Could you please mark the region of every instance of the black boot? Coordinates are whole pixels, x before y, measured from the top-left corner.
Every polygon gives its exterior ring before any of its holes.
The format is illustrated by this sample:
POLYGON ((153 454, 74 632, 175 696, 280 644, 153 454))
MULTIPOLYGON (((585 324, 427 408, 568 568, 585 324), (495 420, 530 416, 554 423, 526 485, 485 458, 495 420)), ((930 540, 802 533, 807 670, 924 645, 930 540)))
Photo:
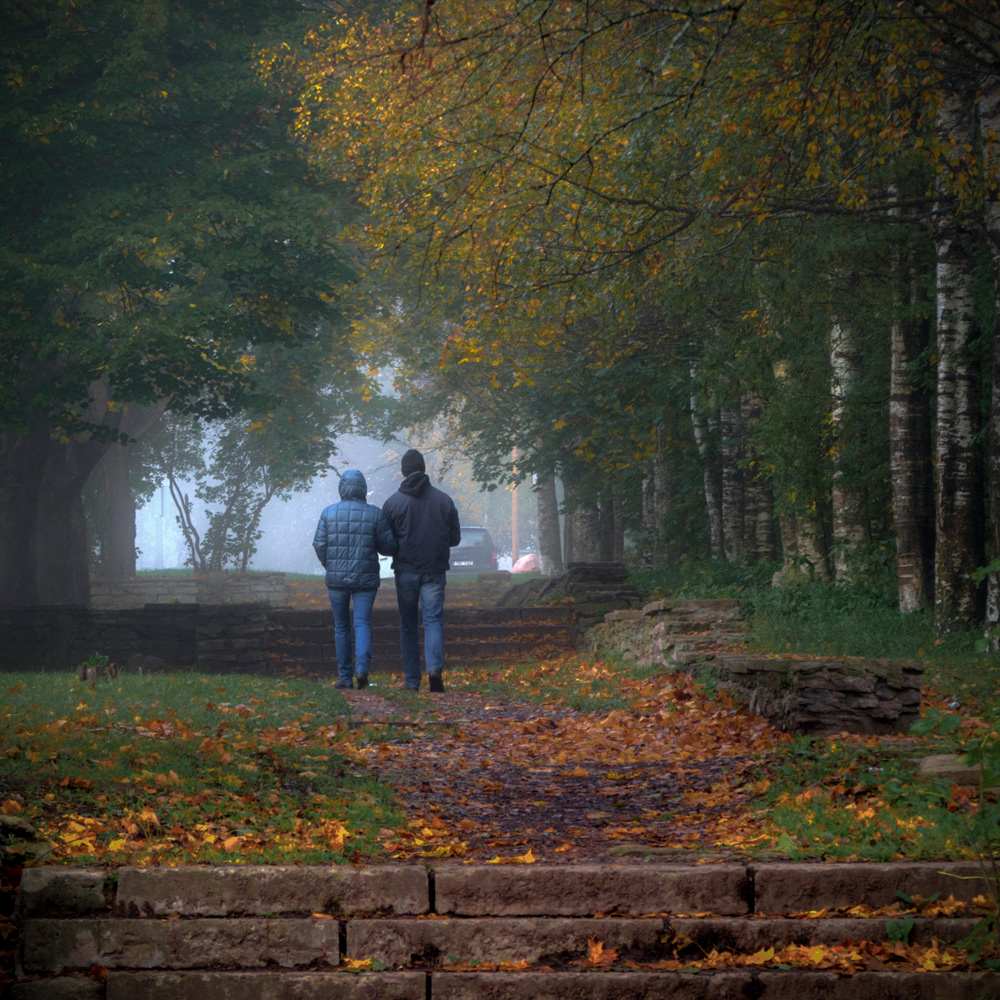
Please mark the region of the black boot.
POLYGON ((440 693, 445 691, 442 677, 439 673, 434 675, 428 675, 429 690, 433 693, 440 693))

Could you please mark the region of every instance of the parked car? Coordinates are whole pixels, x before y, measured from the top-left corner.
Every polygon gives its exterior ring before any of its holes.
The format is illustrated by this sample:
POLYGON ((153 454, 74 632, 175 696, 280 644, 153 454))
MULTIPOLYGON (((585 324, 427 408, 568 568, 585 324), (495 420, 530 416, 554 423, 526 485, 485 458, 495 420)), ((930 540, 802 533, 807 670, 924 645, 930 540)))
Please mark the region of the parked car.
POLYGON ((496 550, 491 535, 485 527, 461 527, 461 543, 451 549, 450 558, 451 566, 450 573, 455 574, 477 573, 498 570, 496 550))

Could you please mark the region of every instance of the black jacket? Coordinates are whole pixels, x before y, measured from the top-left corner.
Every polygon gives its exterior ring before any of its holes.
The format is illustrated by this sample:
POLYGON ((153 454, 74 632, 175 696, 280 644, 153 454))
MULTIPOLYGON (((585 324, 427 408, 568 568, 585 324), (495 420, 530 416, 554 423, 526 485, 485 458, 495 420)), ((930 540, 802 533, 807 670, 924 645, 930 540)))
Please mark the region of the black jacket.
POLYGON ((399 545, 399 550, 392 563, 393 571, 426 574, 444 574, 450 567, 450 548, 460 543, 461 533, 457 509, 449 496, 431 485, 427 473, 417 472, 407 477, 396 492, 383 503, 382 511, 390 525, 399 545))

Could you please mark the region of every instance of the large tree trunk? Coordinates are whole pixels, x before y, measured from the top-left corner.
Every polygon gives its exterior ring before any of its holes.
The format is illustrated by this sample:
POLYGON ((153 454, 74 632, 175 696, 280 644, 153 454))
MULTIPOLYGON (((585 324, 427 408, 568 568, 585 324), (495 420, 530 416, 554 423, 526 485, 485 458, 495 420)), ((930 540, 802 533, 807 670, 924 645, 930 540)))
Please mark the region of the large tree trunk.
POLYGON ((617 520, 619 519, 616 515, 615 502, 612 495, 609 491, 604 497, 600 506, 599 521, 599 562, 615 562, 617 520))
POLYGON ((721 491, 723 543, 724 556, 727 562, 737 562, 743 557, 745 549, 745 501, 743 475, 740 465, 742 458, 742 425, 739 412, 735 407, 724 407, 720 413, 721 431, 722 487, 721 491))
POLYGON ((857 567, 857 555, 870 539, 870 527, 864 512, 864 500, 862 492, 851 481, 844 468, 845 427, 849 397, 857 381, 859 360, 855 334, 850 325, 838 319, 835 314, 831 317, 830 338, 830 358, 832 373, 831 433, 833 454, 833 474, 831 486, 833 539, 833 560, 834 576, 837 582, 851 582, 857 567))
POLYGON ((41 414, 30 414, 26 432, 22 434, 5 433, 0 436, 0 605, 38 603, 38 582, 35 570, 35 534, 36 514, 50 439, 49 423, 41 414))
MULTIPOLYGON (((53 436, 50 415, 37 412, 29 415, 28 432, 20 437, 5 435, 0 470, 5 475, 3 515, 0 519, 0 600, 8 603, 63 604, 88 604, 90 595, 89 577, 90 565, 83 508, 82 491, 87 478, 110 445, 110 441, 78 438, 67 440, 53 436)), ((117 430, 120 413, 109 408, 110 392, 103 380, 92 387, 93 399, 86 418, 94 425, 117 430)))
MULTIPOLYGON (((937 432, 936 453, 937 475, 935 579, 935 628, 940 636, 982 618, 981 589, 971 576, 982 563, 984 542, 983 474, 981 452, 976 439, 980 428, 980 372, 970 351, 977 334, 974 282, 977 242, 970 220, 941 211, 934 226, 937 261, 937 432)), ((961 144, 972 140, 972 102, 960 96, 948 95, 941 110, 941 125, 947 138, 954 138, 961 144)))
POLYGON ((51 438, 36 513, 36 564, 38 604, 90 604, 90 564, 82 492, 87 479, 110 444, 91 440, 62 442, 51 438))
POLYGON ((539 478, 537 490, 537 516, 541 573, 545 576, 556 576, 561 574, 564 568, 560 532, 560 523, 555 476, 551 473, 539 478))
POLYGON ((721 481, 718 461, 712 445, 708 421, 694 388, 695 370, 692 368, 692 390, 690 398, 691 415, 695 441, 703 473, 703 484, 709 528, 711 558, 720 559, 724 556, 723 545, 722 503, 721 481))
POLYGON ((934 494, 930 400, 928 394, 911 380, 909 373, 910 366, 927 347, 930 336, 929 320, 917 316, 916 308, 920 296, 914 259, 914 249, 897 253, 893 261, 895 313, 892 321, 889 420, 889 439, 893 510, 897 550, 897 582, 900 613, 908 613, 932 607, 934 585, 934 494))
POLYGON ((595 562, 600 561, 600 520, 598 506, 592 502, 577 509, 573 514, 573 561, 582 562, 595 562))
POLYGON ((104 454, 97 469, 102 478, 107 508, 104 515, 100 536, 100 559, 97 569, 97 577, 107 580, 124 580, 136 574, 136 509, 130 477, 130 458, 135 441, 141 440, 162 416, 164 406, 139 406, 132 403, 124 409, 119 430, 130 437, 129 444, 113 443, 104 454))
POLYGON ((789 514, 781 516, 779 522, 782 545, 782 568, 775 576, 773 582, 777 584, 816 580, 827 581, 831 578, 827 556, 824 534, 820 521, 815 517, 789 514))

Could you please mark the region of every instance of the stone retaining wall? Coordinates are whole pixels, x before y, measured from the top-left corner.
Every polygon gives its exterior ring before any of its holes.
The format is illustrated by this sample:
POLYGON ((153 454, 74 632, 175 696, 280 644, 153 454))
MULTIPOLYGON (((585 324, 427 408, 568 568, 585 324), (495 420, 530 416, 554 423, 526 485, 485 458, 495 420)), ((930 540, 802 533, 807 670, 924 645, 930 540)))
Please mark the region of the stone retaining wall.
POLYGON ((835 735, 841 732, 868 734, 906 733, 920 712, 922 667, 915 661, 852 657, 801 658, 797 657, 767 658, 724 654, 705 666, 705 671, 715 678, 720 687, 731 691, 749 704, 750 710, 767 718, 786 731, 815 735, 835 735))
POLYGON ((231 605, 177 604, 148 606, 141 609, 104 610, 73 606, 0 606, 0 632, 6 639, 0 646, 0 671, 72 669, 96 652, 106 655, 119 669, 148 671, 175 668, 197 669, 206 672, 268 672, 271 663, 266 656, 269 635, 268 608, 263 605, 231 605))
MULTIPOLYGON (((254 1000, 375 1000, 455 1000, 601 997, 605 1000, 680 998, 707 1000, 752 996, 788 1000, 821 995, 826 1000, 910 1000, 931 996, 945 1000, 1000 995, 1000 974, 980 972, 935 975, 914 993, 913 978, 888 973, 870 980, 828 974, 822 981, 802 979, 815 974, 756 968, 696 974, 640 968, 670 954, 706 955, 712 948, 747 955, 792 944, 809 946, 888 941, 886 919, 833 916, 851 906, 886 907, 904 893, 915 900, 948 895, 965 904, 984 891, 977 864, 943 863, 686 866, 673 864, 536 866, 252 866, 96 869, 45 867, 25 870, 17 902, 18 954, 11 1000, 254 1000), (634 966, 582 970, 594 941, 634 966), (822 910, 832 916, 806 920, 797 915, 822 910), (504 972, 500 963, 515 965, 518 973, 504 972)), ((956 942, 971 932, 974 917, 917 917, 910 938, 917 943, 956 942)))
POLYGON ((623 610, 607 615, 602 624, 590 630, 586 639, 592 652, 614 652, 645 665, 678 667, 709 678, 785 731, 813 735, 833 735, 843 732, 873 734, 907 732, 920 713, 922 667, 916 661, 853 657, 755 656, 731 652, 726 648, 739 641, 743 611, 742 602, 735 600, 663 600, 648 604, 640 610, 623 610))
POLYGON ((281 572, 265 573, 232 573, 221 572, 200 575, 180 576, 140 576, 121 581, 91 581, 91 606, 97 608, 121 609, 138 608, 151 604, 234 604, 257 603, 281 606, 286 604, 285 574, 281 572))

